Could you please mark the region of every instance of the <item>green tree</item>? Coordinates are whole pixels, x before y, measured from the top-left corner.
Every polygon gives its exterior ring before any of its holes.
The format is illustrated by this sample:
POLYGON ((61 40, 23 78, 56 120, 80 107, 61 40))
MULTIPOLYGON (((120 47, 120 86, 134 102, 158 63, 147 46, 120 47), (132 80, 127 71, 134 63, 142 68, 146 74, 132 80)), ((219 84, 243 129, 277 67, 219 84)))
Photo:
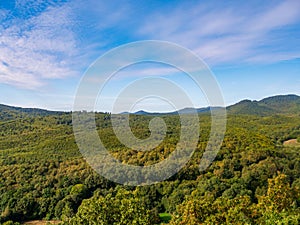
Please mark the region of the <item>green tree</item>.
POLYGON ((67 219, 64 224, 82 224, 113 225, 125 225, 129 224, 138 225, 146 225, 151 224, 150 217, 150 212, 146 209, 141 201, 131 192, 127 191, 123 189, 119 189, 116 194, 108 194, 105 196, 101 196, 98 191, 92 198, 83 201, 78 210, 77 214, 72 218, 67 219))
POLYGON ((267 195, 265 196, 258 197, 259 201, 259 205, 261 205, 265 210, 269 211, 273 211, 280 212, 284 210, 289 210, 292 206, 295 199, 295 194, 289 183, 286 175, 281 173, 279 173, 275 178, 271 179, 268 180, 268 186, 267 195))

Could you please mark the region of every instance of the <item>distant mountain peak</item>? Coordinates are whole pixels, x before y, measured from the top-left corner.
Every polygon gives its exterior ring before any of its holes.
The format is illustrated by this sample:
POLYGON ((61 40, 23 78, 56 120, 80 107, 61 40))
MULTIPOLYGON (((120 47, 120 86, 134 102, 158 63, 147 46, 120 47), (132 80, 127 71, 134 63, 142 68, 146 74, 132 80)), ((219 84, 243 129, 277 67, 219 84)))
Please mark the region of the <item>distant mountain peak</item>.
POLYGON ((231 106, 227 107, 229 113, 234 114, 245 114, 265 116, 273 114, 291 114, 300 113, 300 96, 299 96, 291 94, 287 95, 280 95, 268 97, 263 99, 259 101, 243 100, 231 106))
MULTIPOLYGON (((233 105, 226 107, 229 114, 244 114, 266 116, 276 114, 291 114, 300 113, 300 96, 293 94, 286 95, 280 95, 268 97, 258 101, 246 99, 239 102, 233 105)), ((13 119, 17 117, 32 116, 44 116, 48 115, 61 114, 66 112, 43 110, 45 109, 31 108, 26 108, 16 107, 0 104, 0 120, 8 120, 13 119)), ((119 114, 151 115, 161 115, 184 114, 190 114, 195 112, 200 113, 208 113, 212 110, 217 110, 222 107, 214 107, 192 108, 188 107, 172 112, 166 112, 162 113, 156 112, 149 112, 142 110, 133 113, 125 112, 119 114)))

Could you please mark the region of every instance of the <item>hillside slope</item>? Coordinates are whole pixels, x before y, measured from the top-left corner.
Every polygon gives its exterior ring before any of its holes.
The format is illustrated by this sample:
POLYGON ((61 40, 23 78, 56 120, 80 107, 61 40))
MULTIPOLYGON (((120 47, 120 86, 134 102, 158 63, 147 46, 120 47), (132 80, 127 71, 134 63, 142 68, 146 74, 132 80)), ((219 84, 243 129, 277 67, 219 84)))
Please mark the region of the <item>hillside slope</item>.
POLYGON ((264 116, 276 114, 295 114, 300 112, 300 97, 296 95, 278 95, 280 96, 276 96, 265 98, 259 101, 244 100, 238 103, 231 106, 227 107, 228 113, 233 114, 244 114, 264 116))
POLYGON ((0 104, 0 120, 13 120, 18 118, 22 118, 30 116, 34 116, 32 117, 39 116, 58 115, 64 114, 64 112, 55 111, 51 111, 42 109, 34 108, 24 108, 11 106, 0 104))
MULTIPOLYGON (((267 116, 277 114, 295 114, 300 113, 300 96, 294 95, 279 95, 266 98, 259 101, 243 100, 233 105, 226 107, 229 114, 242 114, 262 116, 267 116)), ((29 116, 38 116, 61 115, 66 112, 52 111, 35 108, 25 108, 9 106, 0 104, 0 120, 12 120, 18 118, 23 118, 29 116)), ((138 115, 149 115, 153 116, 158 115, 170 115, 179 113, 182 114, 189 114, 195 111, 199 113, 208 113, 212 110, 217 110, 221 107, 206 107, 202 108, 186 108, 182 109, 177 112, 163 113, 156 112, 152 113, 141 110, 131 114, 138 115)), ((131 113, 126 112, 122 113, 123 114, 129 114, 131 113)))

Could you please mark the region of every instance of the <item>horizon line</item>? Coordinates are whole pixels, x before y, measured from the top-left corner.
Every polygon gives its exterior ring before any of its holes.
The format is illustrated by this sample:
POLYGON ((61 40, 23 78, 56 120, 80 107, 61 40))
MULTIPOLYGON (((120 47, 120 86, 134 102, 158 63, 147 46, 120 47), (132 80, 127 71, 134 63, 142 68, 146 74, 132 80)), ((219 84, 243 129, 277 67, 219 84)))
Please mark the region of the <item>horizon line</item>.
MULTIPOLYGON (((198 109, 218 108, 226 108, 247 100, 253 102, 258 102, 268 98, 283 96, 295 96, 300 97, 300 95, 290 93, 288 94, 281 94, 264 97, 258 100, 256 99, 252 99, 252 100, 247 98, 240 100, 232 104, 229 104, 225 106, 203 106, 197 107, 187 106, 183 108, 173 111, 160 111, 162 112, 156 111, 147 111, 142 109, 134 112, 122 111, 124 112, 114 113, 115 114, 135 114, 139 112, 142 112, 152 114, 168 114, 177 112, 182 110, 189 109, 193 109, 200 110, 198 109)), ((50 109, 39 107, 25 107, 3 103, 0 103, 0 106, 6 106, 15 108, 26 109, 30 109, 41 110, 51 112, 57 112, 68 113, 77 112, 79 111, 67 110, 58 110, 50 109)), ((113 113, 109 111, 96 111, 98 110, 93 111, 89 111, 82 109, 81 111, 91 112, 98 113, 113 113)))

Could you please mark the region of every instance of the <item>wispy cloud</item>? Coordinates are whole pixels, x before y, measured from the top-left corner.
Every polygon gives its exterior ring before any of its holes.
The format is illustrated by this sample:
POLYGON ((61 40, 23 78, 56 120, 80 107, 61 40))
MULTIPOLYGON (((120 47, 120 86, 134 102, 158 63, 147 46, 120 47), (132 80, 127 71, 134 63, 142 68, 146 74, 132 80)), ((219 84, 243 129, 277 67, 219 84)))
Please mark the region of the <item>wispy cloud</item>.
POLYGON ((278 54, 275 58, 280 61, 283 55, 290 55, 288 58, 299 57, 299 49, 292 48, 287 44, 285 39, 275 33, 280 29, 283 31, 296 23, 300 22, 300 1, 285 1, 283 2, 273 2, 261 7, 254 7, 235 4, 236 5, 225 6, 221 3, 212 7, 208 4, 204 5, 188 5, 166 12, 153 13, 146 22, 138 31, 138 34, 147 36, 151 38, 161 39, 175 42, 187 46, 211 64, 239 62, 249 62, 253 59, 260 59, 260 62, 267 62, 271 61, 267 55, 278 54), (287 48, 282 49, 282 41, 287 48), (266 58, 261 57, 266 55, 266 58))
MULTIPOLYGON (((86 2, 77 0, 64 1, 24 0, 17 0, 14 4, 14 9, 0 9, 0 82, 27 89, 38 89, 48 84, 50 79, 62 79, 82 73, 91 62, 106 51, 121 44, 144 39, 157 39, 174 42, 187 47, 195 52, 210 65, 248 63, 268 63, 294 59, 300 57, 299 39, 300 35, 300 1, 268 1, 263 4, 252 1, 248 4, 236 3, 187 1, 182 3, 153 2, 149 3, 133 3, 129 1, 104 1, 90 0, 86 2), (289 43, 293 36, 293 43, 289 43)), ((162 68, 142 68, 140 69, 124 71, 124 76, 164 75, 173 74, 173 70, 162 68)), ((184 60, 184 56, 175 56, 179 58, 184 60)))
POLYGON ((273 29, 288 25, 293 23, 297 21, 299 22, 300 17, 300 2, 296 0, 289 0, 281 2, 281 3, 274 6, 270 4, 270 9, 268 9, 264 12, 262 12, 250 19, 248 30, 251 32, 256 31, 267 32, 272 30, 273 29))
MULTIPOLYGON (((74 21, 71 9, 65 4, 57 7, 49 6, 41 13, 25 19, 16 16, 6 15, 12 17, 5 22, 5 26, 0 27, 0 82, 28 89, 34 89, 44 85, 47 79, 56 79, 74 75, 78 72, 72 66, 76 64, 73 61, 78 52, 75 34, 72 29, 74 25, 74 21)), ((16 3, 16 7, 20 6, 20 1, 16 3)), ((33 10, 38 6, 36 1, 33 10)), ((4 15, 3 19, 6 20, 4 15)))
POLYGON ((157 64, 150 66, 146 66, 142 64, 138 67, 131 66, 117 72, 112 78, 112 80, 122 80, 128 78, 150 77, 157 76, 168 76, 182 73, 182 72, 175 68, 167 66, 164 67, 158 64, 157 66, 157 64))

